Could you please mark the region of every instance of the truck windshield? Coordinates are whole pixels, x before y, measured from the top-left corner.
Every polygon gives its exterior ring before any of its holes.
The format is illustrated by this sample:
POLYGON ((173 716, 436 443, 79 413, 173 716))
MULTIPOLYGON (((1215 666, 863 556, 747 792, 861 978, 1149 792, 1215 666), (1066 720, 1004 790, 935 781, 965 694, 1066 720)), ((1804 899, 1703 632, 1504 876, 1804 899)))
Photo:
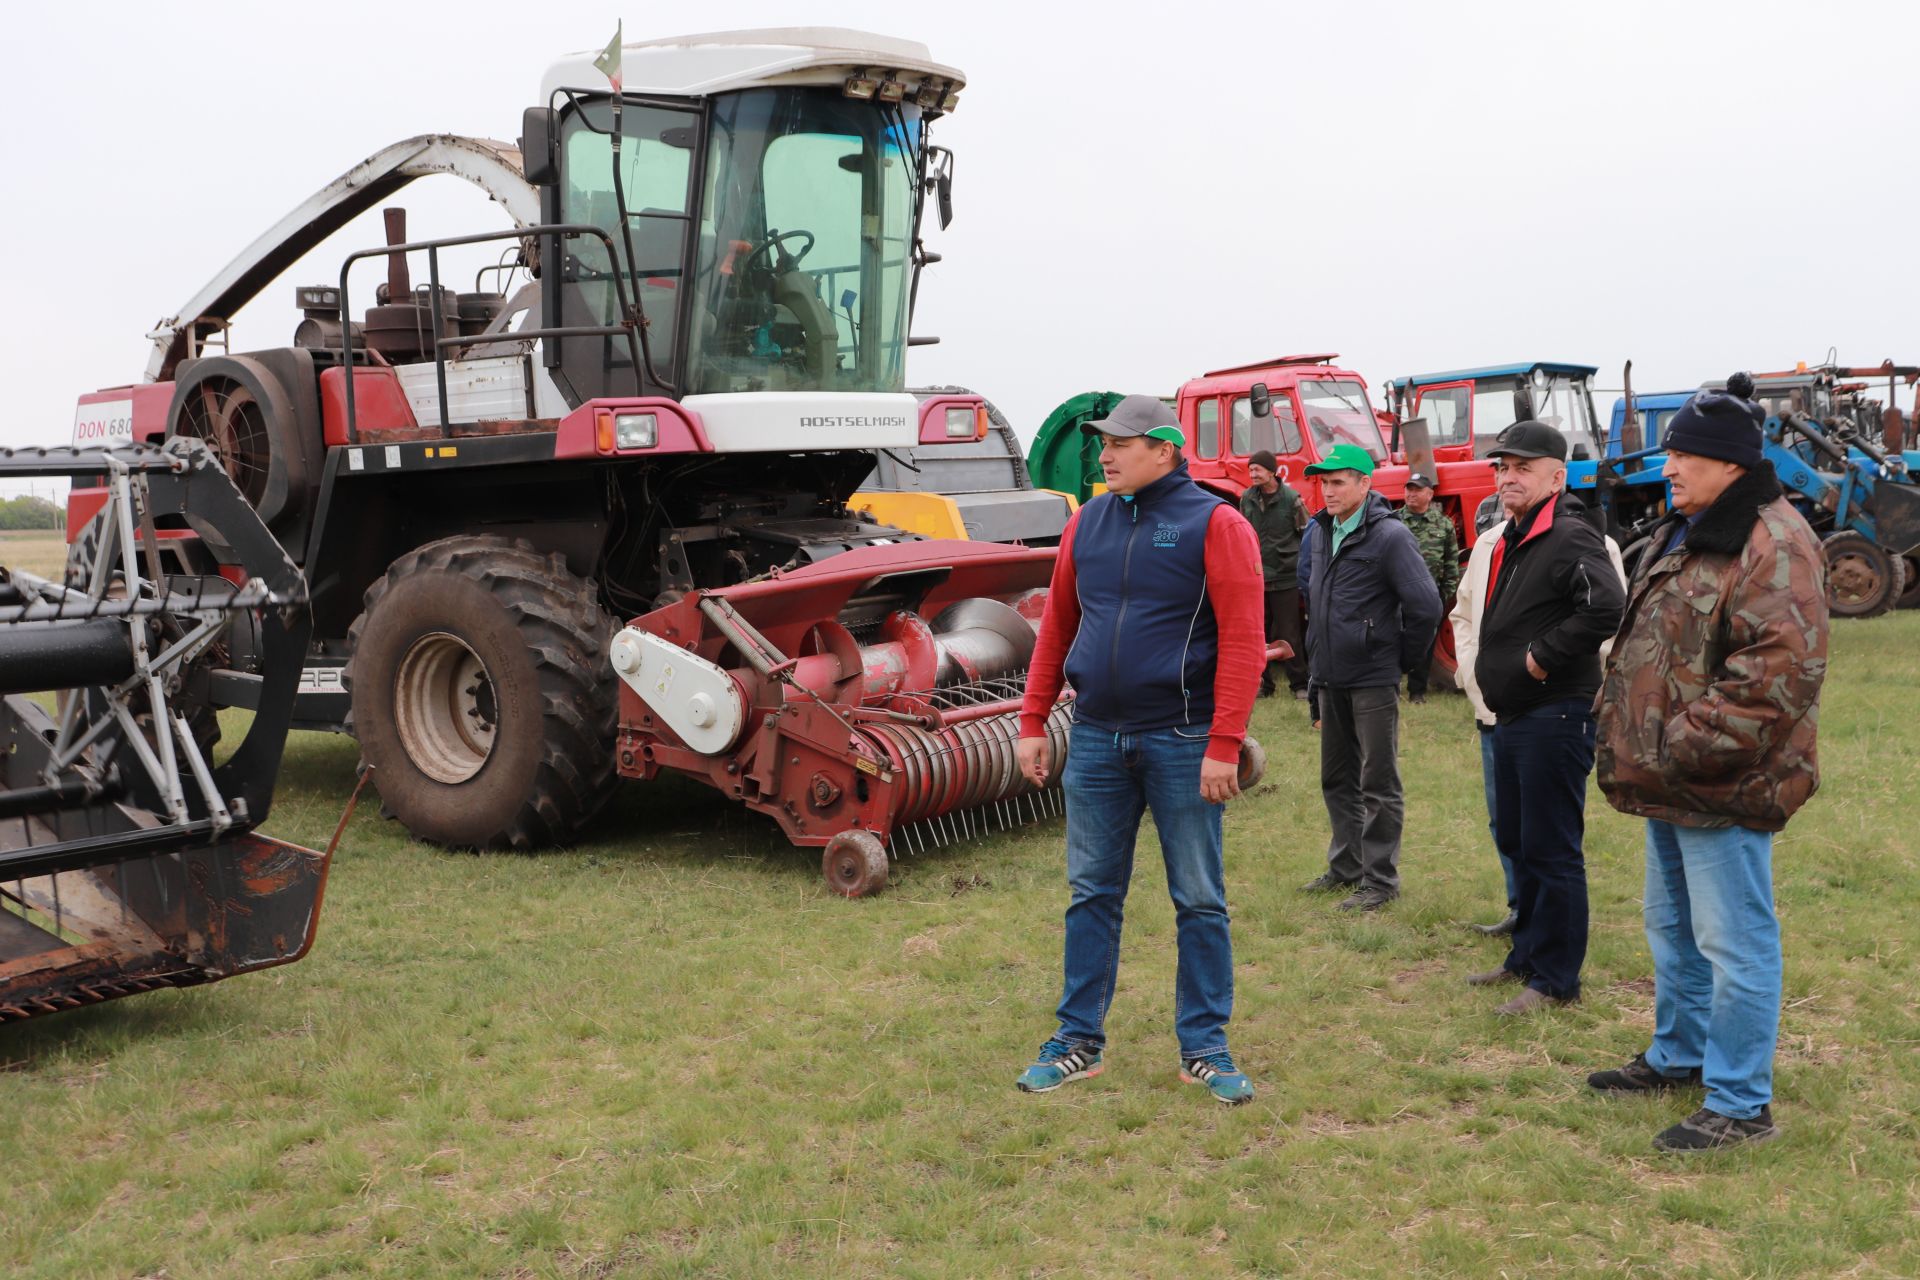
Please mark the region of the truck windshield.
POLYGON ((722 95, 713 102, 691 298, 687 390, 695 392, 770 391, 903 391, 911 263, 922 139, 918 108, 849 99, 831 89, 777 88, 722 95))
POLYGON ((1301 380, 1295 389, 1304 417, 1322 456, 1334 445, 1344 443, 1358 445, 1377 461, 1385 459, 1386 451, 1363 384, 1356 380, 1301 380))

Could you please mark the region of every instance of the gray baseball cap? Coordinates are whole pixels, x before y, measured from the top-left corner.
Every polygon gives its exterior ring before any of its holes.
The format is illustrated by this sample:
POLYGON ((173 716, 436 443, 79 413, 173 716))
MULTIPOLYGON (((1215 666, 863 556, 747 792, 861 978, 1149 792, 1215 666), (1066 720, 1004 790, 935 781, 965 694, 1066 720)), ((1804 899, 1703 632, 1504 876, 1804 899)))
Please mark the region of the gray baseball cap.
POLYGON ((1185 441, 1175 410, 1157 397, 1134 393, 1123 398, 1106 419, 1084 422, 1080 428, 1083 434, 1118 437, 1141 436, 1167 441, 1183 448, 1185 441))

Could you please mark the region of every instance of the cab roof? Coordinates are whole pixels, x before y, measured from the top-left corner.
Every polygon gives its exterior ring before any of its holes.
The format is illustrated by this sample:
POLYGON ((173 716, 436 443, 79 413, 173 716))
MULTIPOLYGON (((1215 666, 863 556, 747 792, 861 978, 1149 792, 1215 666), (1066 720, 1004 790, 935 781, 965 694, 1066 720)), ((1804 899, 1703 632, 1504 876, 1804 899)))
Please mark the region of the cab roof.
POLYGON ((1574 376, 1591 376, 1598 372, 1597 367, 1564 362, 1536 361, 1495 366, 1488 366, 1399 377, 1392 382, 1395 387, 1421 387, 1436 384, 1503 377, 1526 376, 1538 371, 1553 374, 1566 374, 1574 376))
MULTIPOLYGON (((763 86, 800 85, 839 86, 856 73, 882 74, 906 84, 905 98, 910 103, 918 88, 931 83, 953 93, 966 83, 960 70, 933 61, 925 44, 851 29, 830 27, 786 27, 708 33, 622 43, 623 92, 630 94, 701 96, 763 86)), ((541 83, 541 103, 549 102, 558 88, 606 90, 606 77, 593 65, 600 49, 569 54, 547 68, 541 83)))
POLYGON ((1338 359, 1337 353, 1315 353, 1281 356, 1263 361, 1208 371, 1184 383, 1180 389, 1182 394, 1212 394, 1246 390, 1255 382, 1264 381, 1277 388, 1291 386, 1303 379, 1321 379, 1333 377, 1365 383, 1359 374, 1333 363, 1338 359))

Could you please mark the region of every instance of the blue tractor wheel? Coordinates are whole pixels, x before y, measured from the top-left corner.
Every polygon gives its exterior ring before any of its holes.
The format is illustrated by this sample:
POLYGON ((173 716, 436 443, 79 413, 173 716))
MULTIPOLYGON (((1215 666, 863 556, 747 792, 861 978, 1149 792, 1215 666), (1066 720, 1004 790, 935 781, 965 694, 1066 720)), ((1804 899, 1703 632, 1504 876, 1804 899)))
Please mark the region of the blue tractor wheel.
POLYGON ((1852 529, 1828 534, 1822 542, 1828 569, 1828 601, 1830 613, 1843 617, 1876 617, 1891 611, 1902 597, 1906 584, 1906 560, 1852 529))

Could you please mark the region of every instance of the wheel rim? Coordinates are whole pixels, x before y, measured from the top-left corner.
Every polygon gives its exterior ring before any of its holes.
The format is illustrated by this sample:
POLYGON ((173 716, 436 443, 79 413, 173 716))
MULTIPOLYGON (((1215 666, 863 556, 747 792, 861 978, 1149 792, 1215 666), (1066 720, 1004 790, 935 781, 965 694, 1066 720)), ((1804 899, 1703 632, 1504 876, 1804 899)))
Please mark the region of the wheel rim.
POLYGON ((1863 607, 1877 601, 1887 589, 1887 584, 1878 567, 1867 553, 1849 551, 1834 557, 1829 564, 1829 584, 1834 597, 1848 606, 1863 607))
POLYGON ((400 741, 411 762, 429 777, 447 784, 463 783, 478 774, 492 754, 499 712, 493 683, 484 663, 462 640, 448 633, 434 631, 416 640, 403 659, 396 672, 393 703, 400 741))

